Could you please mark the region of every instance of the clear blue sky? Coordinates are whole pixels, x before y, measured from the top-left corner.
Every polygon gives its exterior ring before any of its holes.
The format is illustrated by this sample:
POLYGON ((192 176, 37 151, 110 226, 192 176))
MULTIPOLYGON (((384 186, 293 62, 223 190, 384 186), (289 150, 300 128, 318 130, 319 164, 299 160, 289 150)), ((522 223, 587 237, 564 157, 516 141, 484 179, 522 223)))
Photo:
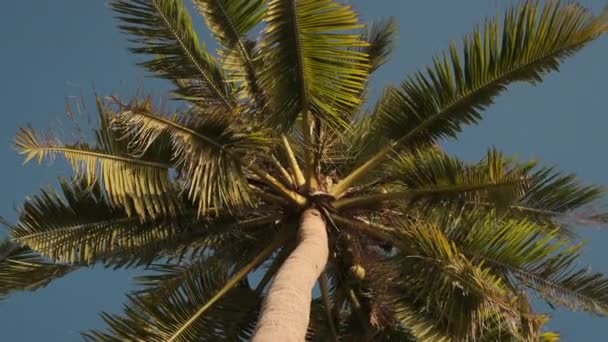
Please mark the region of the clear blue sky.
MULTIPOLYGON (((145 90, 160 94, 166 87, 164 82, 148 78, 134 64, 135 58, 127 53, 125 39, 115 28, 111 13, 103 0, 87 1, 77 0, 4 1, 0 15, 0 99, 3 123, 0 127, 0 158, 2 165, 0 215, 12 220, 16 217, 13 207, 20 205, 25 196, 35 193, 40 187, 55 183, 57 176, 68 174, 63 167, 21 166, 21 159, 8 147, 18 127, 28 122, 39 128, 62 127, 58 122, 65 121, 64 100, 67 96, 92 96, 93 92, 128 94, 143 85, 145 90)), ((596 183, 608 184, 608 162, 606 158, 606 130, 608 123, 606 108, 606 81, 608 77, 608 40, 604 37, 564 64, 561 73, 552 75, 540 86, 516 85, 485 113, 486 120, 480 125, 466 129, 458 143, 447 142, 447 149, 467 159, 479 159, 491 144, 509 153, 516 153, 522 157, 535 157, 596 183)), ((97 268, 72 274, 35 293, 20 293, 0 303, 0 332, 2 341, 62 341, 80 341, 79 330, 103 327, 97 311, 119 311, 126 291, 130 289, 132 272, 113 272, 97 268)), ((391 62, 376 75, 373 85, 376 93, 382 84, 399 82, 406 75, 429 63, 432 56, 442 51, 451 39, 458 39, 486 16, 495 14, 512 1, 482 0, 453 1, 449 0, 352 0, 364 19, 395 15, 400 23, 399 45, 391 62)), ((599 341, 608 336, 608 321, 581 313, 555 312, 551 327, 561 332, 564 341, 599 341)), ((608 232, 586 227, 580 235, 589 242, 584 259, 595 270, 608 273, 608 232)), ((605 2, 601 0, 582 0, 585 5, 598 11, 605 2)))

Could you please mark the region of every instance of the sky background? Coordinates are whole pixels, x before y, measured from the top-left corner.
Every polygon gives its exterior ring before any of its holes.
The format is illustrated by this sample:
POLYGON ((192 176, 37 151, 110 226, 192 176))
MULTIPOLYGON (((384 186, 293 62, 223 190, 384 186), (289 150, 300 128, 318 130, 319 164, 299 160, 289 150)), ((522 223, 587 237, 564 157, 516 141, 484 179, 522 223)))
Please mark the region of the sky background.
MULTIPOLYGON (((0 183, 0 215, 15 221, 16 211, 25 197, 50 184, 55 184, 58 176, 70 174, 60 163, 55 166, 22 165, 22 159, 9 147, 17 129, 28 122, 38 129, 66 127, 65 98, 84 97, 89 104, 95 93, 127 95, 141 88, 161 97, 168 85, 163 81, 149 78, 135 63, 137 59, 126 51, 127 42, 115 27, 112 15, 104 0, 31 0, 27 1, 4 1, 0 16, 0 99, 3 123, 0 127, 0 160, 2 164, 0 183)), ((560 73, 549 76, 541 86, 515 85, 487 111, 483 123, 466 129, 458 142, 449 141, 444 144, 448 150, 466 159, 479 160, 489 146, 496 145, 508 154, 516 154, 522 158, 537 158, 548 164, 556 164, 590 182, 608 184, 608 162, 606 158, 606 131, 608 124, 606 109, 606 81, 608 77, 608 39, 603 37, 564 64, 560 73)), ((0 340, 9 342, 34 341, 62 342, 80 340, 79 332, 91 328, 103 328, 103 323, 97 313, 101 311, 118 312, 132 283, 130 278, 135 271, 109 271, 98 267, 71 274, 34 293, 18 293, 0 303, 0 340)), ((383 84, 396 83, 430 62, 432 57, 446 48, 450 40, 459 39, 487 17, 503 11, 512 1, 466 0, 462 1, 444 0, 353 0, 354 5, 364 20, 395 15, 399 23, 399 43, 391 61, 375 74, 372 94, 377 94, 383 84)), ((607 320, 580 313, 552 312, 545 306, 538 307, 554 316, 549 327, 560 332, 564 341, 599 341, 608 336, 607 320)), ((587 227, 580 230, 581 238, 589 241, 582 261, 593 265, 593 270, 608 273, 608 231, 587 227)), ((602 0, 580 2, 597 11, 604 5, 602 0)), ((201 40, 210 41, 200 19, 194 18, 201 29, 201 40)))

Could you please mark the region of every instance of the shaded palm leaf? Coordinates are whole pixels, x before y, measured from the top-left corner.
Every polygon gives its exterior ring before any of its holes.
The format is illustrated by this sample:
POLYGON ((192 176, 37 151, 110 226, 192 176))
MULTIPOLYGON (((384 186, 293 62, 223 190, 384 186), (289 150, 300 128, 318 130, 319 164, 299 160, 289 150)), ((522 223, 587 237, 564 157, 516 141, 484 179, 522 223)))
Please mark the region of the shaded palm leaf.
POLYGON ((263 0, 250 0, 246 1, 232 0, 194 0, 195 4, 204 17, 208 27, 214 37, 222 47, 220 51, 223 69, 229 72, 229 81, 237 83, 244 91, 244 99, 256 100, 258 109, 263 108, 265 104, 264 95, 260 86, 258 74, 261 66, 255 59, 260 59, 254 48, 255 43, 246 39, 246 34, 261 22, 265 9, 263 0))
POLYGON ((213 58, 199 42, 187 10, 181 0, 112 0, 109 5, 117 14, 120 29, 131 36, 131 41, 135 44, 130 50, 137 54, 147 54, 155 57, 140 64, 147 69, 165 78, 172 80, 177 86, 176 94, 183 98, 205 106, 216 106, 229 110, 235 107, 235 102, 231 95, 231 91, 225 82, 222 71, 213 58))
POLYGON ((368 55, 370 67, 370 73, 376 70, 388 61, 396 43, 398 30, 397 24, 395 18, 391 17, 385 19, 374 21, 369 24, 367 24, 362 34, 361 40, 366 42, 369 44, 361 49, 361 50, 368 55))
POLYGON ((45 286, 51 281, 68 273, 75 268, 68 265, 51 263, 38 255, 28 248, 16 244, 7 240, 0 242, 0 300, 15 291, 19 291, 23 290, 32 291, 45 286))
MULTIPOLYGON (((159 300, 151 301, 141 296, 130 296, 130 302, 124 309, 124 317, 102 313, 102 317, 109 327, 108 333, 94 331, 85 333, 85 339, 93 341, 142 340, 149 341, 168 341, 176 330, 213 296, 216 292, 220 290, 228 280, 232 272, 229 266, 220 263, 215 265, 211 264, 204 268, 198 268, 193 272, 168 296, 159 300)), ((231 341, 242 340, 250 335, 252 328, 251 323, 261 302, 261 298, 245 283, 240 283, 233 288, 213 307, 208 310, 206 314, 191 325, 174 341, 211 340, 228 340, 229 335, 236 338, 231 341)))
POLYGON ((592 224, 597 223, 602 224, 608 222, 605 213, 599 212, 591 206, 605 194, 605 187, 582 184, 574 174, 564 174, 558 171, 553 167, 544 167, 539 169, 531 175, 532 185, 523 198, 513 207, 513 211, 522 213, 545 222, 549 220, 565 222, 571 221, 577 224, 592 224))
POLYGON ((306 115, 309 110, 326 123, 334 126, 347 124, 338 115, 339 109, 357 106, 360 102, 359 95, 367 78, 368 72, 368 61, 364 53, 355 51, 355 48, 366 45, 351 31, 361 27, 354 12, 348 6, 335 3, 330 0, 306 0, 302 1, 286 0, 271 0, 263 20, 268 24, 264 30, 262 43, 265 55, 270 60, 261 75, 261 84, 268 92, 273 112, 272 122, 275 127, 287 129, 293 125, 301 113, 306 115))

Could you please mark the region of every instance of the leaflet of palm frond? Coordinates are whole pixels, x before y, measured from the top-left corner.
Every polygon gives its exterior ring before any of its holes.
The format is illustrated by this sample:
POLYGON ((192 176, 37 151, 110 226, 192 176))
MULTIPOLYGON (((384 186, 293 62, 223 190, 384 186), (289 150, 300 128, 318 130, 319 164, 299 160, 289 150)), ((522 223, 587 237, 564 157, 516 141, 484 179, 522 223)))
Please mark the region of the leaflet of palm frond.
POLYGON ((460 219, 458 224, 451 228, 448 234, 468 257, 494 269, 494 273, 508 280, 531 287, 551 303, 562 305, 572 309, 585 310, 601 315, 608 314, 608 279, 598 273, 591 272, 590 268, 581 268, 577 266, 581 244, 574 244, 568 240, 563 239, 561 232, 557 229, 550 231, 534 222, 520 219, 507 219, 498 224, 492 217, 471 215, 460 219))
POLYGON ((21 246, 11 241, 5 240, 0 242, 0 300, 5 298, 15 291, 32 291, 46 286, 49 282, 70 272, 76 268, 69 265, 52 263, 37 254, 27 247, 21 246))
POLYGON ((389 284, 390 289, 374 295, 376 299, 384 301, 393 310, 395 319, 413 320, 410 324, 424 318, 416 324, 429 323, 442 336, 452 336, 456 339, 466 339, 481 333, 490 314, 498 314, 513 334, 517 334, 521 315, 517 308, 512 305, 508 289, 500 278, 492 274, 490 269, 473 263, 462 254, 455 246, 438 228, 427 224, 405 223, 395 234, 395 245, 400 252, 382 262, 382 267, 370 267, 370 272, 379 272, 369 276, 370 288, 374 288, 373 281, 389 284))
POLYGON ((267 66, 260 75, 260 85, 267 90, 272 111, 271 123, 274 127, 284 130, 291 128, 301 114, 305 114, 309 111, 331 127, 349 127, 346 121, 338 115, 361 103, 359 95, 365 84, 369 71, 368 59, 365 53, 356 51, 357 48, 366 45, 357 34, 350 32, 362 27, 355 13, 349 6, 329 0, 271 0, 264 16, 265 26, 261 43, 264 56, 269 56, 267 66))
POLYGON ((114 11, 119 22, 118 27, 129 36, 133 46, 129 49, 136 54, 152 55, 151 59, 139 63, 146 69, 162 77, 173 81, 177 87, 175 93, 179 96, 205 106, 221 107, 229 111, 235 107, 235 101, 232 97, 231 90, 225 80, 221 68, 200 42, 193 28, 192 21, 182 0, 111 0, 110 5, 114 11))
MULTIPOLYGON (((468 164, 456 158, 449 156, 439 149, 431 147, 397 155, 386 167, 381 174, 383 178, 393 181, 403 186, 404 199, 411 200, 410 204, 431 210, 441 206, 447 206, 459 209, 466 204, 473 205, 490 203, 497 212, 502 212, 521 199, 525 194, 530 182, 527 174, 528 168, 511 165, 501 153, 493 149, 488 151, 486 158, 477 164, 468 164)), ((392 189, 388 192, 394 191, 398 193, 398 189, 392 189)))
POLYGON ((605 193, 605 187, 584 184, 573 174, 563 174, 553 167, 541 167, 531 174, 531 187, 524 196, 512 209, 513 213, 524 215, 530 218, 540 220, 540 222, 557 222, 593 225, 600 225, 608 223, 608 213, 597 211, 593 206, 605 193))
MULTIPOLYGON (((124 309, 124 316, 103 313, 102 317, 109 327, 107 332, 90 331, 84 334, 85 339, 93 341, 135 340, 156 341, 166 341, 174 332, 178 328, 228 281, 233 271, 229 264, 217 263, 198 268, 185 278, 183 283, 168 296, 162 299, 152 301, 140 296, 132 295, 129 302, 124 309)), ((258 308, 262 299, 251 288, 242 282, 233 288, 214 306, 192 324, 175 341, 210 340, 243 340, 251 336, 258 308)))
POLYGON ((267 145, 267 140, 262 132, 251 131, 246 127, 237 126, 226 113, 211 112, 204 115, 186 114, 169 118, 149 112, 140 111, 136 108, 129 108, 118 115, 113 122, 114 127, 130 138, 130 148, 132 153, 139 154, 145 153, 149 146, 163 134, 169 134, 174 152, 174 163, 185 188, 188 189, 188 197, 198 203, 199 214, 204 215, 223 207, 236 208, 252 206, 254 202, 244 172, 244 164, 257 153, 262 153, 267 145))
POLYGON ((407 79, 392 94, 390 100, 385 102, 377 121, 378 134, 388 135, 396 142, 410 146, 448 137, 455 137, 465 125, 478 123, 482 116, 482 111, 492 104, 495 97, 504 91, 513 82, 528 82, 534 84, 541 82, 543 76, 549 72, 558 70, 560 62, 578 51, 585 45, 608 30, 608 11, 595 16, 578 4, 549 1, 543 5, 534 1, 525 1, 506 11, 501 29, 497 19, 490 19, 463 39, 462 53, 453 42, 448 53, 435 58, 433 65, 407 79))
POLYGON ((35 158, 40 164, 45 159, 52 161, 59 155, 64 157, 72 169, 77 180, 83 179, 90 188, 98 181, 102 184, 110 202, 115 207, 124 208, 128 215, 136 214, 142 219, 177 215, 179 211, 179 204, 174 201, 176 190, 169 177, 169 145, 160 139, 149 148, 150 152, 140 156, 134 156, 129 154, 126 147, 126 142, 120 141, 108 124, 113 113, 98 100, 98 114, 100 122, 99 128, 93 129, 97 144, 91 145, 86 143, 64 144, 54 137, 42 137, 31 127, 21 128, 15 140, 16 147, 20 154, 25 155, 25 163, 35 158))

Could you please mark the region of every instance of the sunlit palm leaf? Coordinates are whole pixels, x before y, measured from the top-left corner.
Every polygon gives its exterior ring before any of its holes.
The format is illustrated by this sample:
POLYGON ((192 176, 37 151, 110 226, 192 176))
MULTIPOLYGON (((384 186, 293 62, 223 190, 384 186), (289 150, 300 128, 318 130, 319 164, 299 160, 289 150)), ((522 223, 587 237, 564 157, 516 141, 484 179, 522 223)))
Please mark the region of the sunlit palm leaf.
POLYGON ((261 75, 261 85, 268 91, 273 112, 273 125, 286 130, 293 125, 300 114, 309 111, 331 125, 345 125, 344 120, 338 116, 338 109, 354 107, 360 103, 359 95, 365 83, 368 73, 368 61, 364 53, 357 52, 355 48, 366 45, 353 30, 361 27, 355 14, 349 7, 330 0, 271 0, 263 20, 268 24, 264 30, 262 44, 269 63, 261 75))
POLYGON ((577 4, 561 4, 555 1, 549 1, 544 5, 534 2, 525 2, 506 12, 501 31, 497 20, 487 20, 481 29, 477 29, 463 41, 463 52, 459 53, 455 44, 451 45, 449 55, 436 58, 433 67, 428 67, 426 73, 421 72, 402 83, 382 110, 382 117, 378 119, 383 134, 388 134, 396 141, 407 144, 429 142, 441 137, 455 137, 464 125, 476 123, 481 119, 481 112, 493 102, 494 97, 504 91, 507 85, 519 81, 538 83, 546 73, 556 70, 562 60, 578 51, 587 43, 608 30, 607 12, 595 17, 577 4))
POLYGON ((174 162, 191 200, 198 202, 199 214, 205 214, 223 207, 237 208, 254 204, 244 172, 243 163, 247 163, 248 159, 263 151, 267 141, 261 133, 252 131, 235 123, 233 118, 222 113, 207 113, 203 115, 196 113, 169 118, 134 107, 125 109, 114 121, 114 125, 127 136, 131 136, 132 153, 143 153, 163 134, 170 134, 174 155, 174 162))
POLYGON ((9 241, 5 240, 0 243, 0 300, 15 291, 20 291, 24 290, 31 291, 46 286, 49 282, 66 274, 75 268, 68 265, 51 263, 38 255, 28 248, 21 246, 9 241))
POLYGON ((45 159, 52 160, 58 155, 65 157, 75 174, 75 179, 84 180, 90 188, 99 181, 103 186, 112 205, 124 209, 128 215, 137 214, 140 218, 177 215, 178 205, 174 202, 175 188, 169 179, 170 155, 167 144, 159 141, 150 147, 151 153, 137 157, 128 154, 125 142, 119 141, 108 125, 112 113, 98 101, 99 109, 100 128, 94 130, 98 141, 94 146, 85 143, 69 144, 63 144, 58 139, 50 137, 46 138, 42 137, 31 128, 22 128, 16 137, 15 144, 20 154, 25 155, 25 163, 35 158, 40 164, 45 159))
POLYGON ((165 78, 172 80, 178 86, 176 93, 181 97, 206 106, 217 106, 229 110, 235 107, 235 102, 231 95, 231 91, 225 82, 222 71, 213 58, 199 42, 187 10, 182 0, 111 0, 110 5, 115 12, 120 23, 119 28, 131 36, 131 41, 135 44, 130 50, 137 54, 150 55, 154 57, 140 64, 147 69, 165 78))
POLYGON ((396 148, 401 146, 412 147, 416 145, 432 143, 440 138, 456 137, 464 125, 477 123, 482 117, 482 111, 493 103, 495 97, 504 91, 509 84, 519 81, 539 83, 544 75, 557 69, 561 61, 577 52, 586 44, 604 33, 608 28, 608 12, 602 12, 597 18, 580 6, 572 3, 562 4, 556 1, 549 1, 544 5, 530 1, 517 5, 507 12, 500 30, 498 20, 487 20, 481 29, 477 29, 463 40, 462 54, 455 45, 451 44, 449 54, 436 58, 432 67, 428 67, 425 72, 419 72, 402 83, 400 87, 392 89, 388 97, 383 98, 374 124, 375 134, 389 138, 393 141, 364 162, 340 182, 331 193, 339 196, 350 186, 384 160, 396 148))

